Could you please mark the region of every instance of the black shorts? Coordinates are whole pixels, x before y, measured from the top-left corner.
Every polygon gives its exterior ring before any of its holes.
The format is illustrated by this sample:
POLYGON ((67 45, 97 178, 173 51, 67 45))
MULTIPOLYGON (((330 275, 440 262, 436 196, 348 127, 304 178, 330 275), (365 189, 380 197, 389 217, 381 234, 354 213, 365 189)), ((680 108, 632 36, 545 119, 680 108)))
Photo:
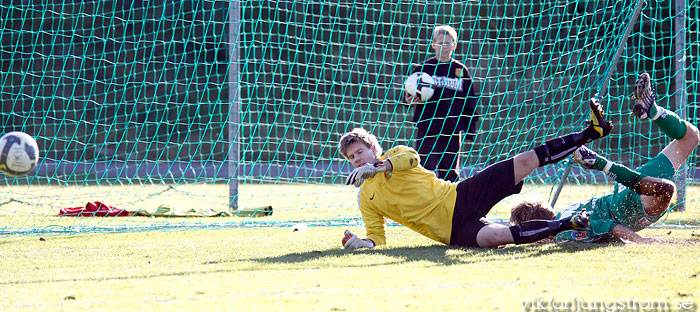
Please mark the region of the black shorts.
POLYGON ((450 244, 466 247, 479 247, 476 240, 479 230, 491 222, 484 218, 496 203, 509 196, 520 193, 523 183, 514 184, 514 168, 513 159, 511 158, 492 165, 457 184, 457 196, 453 216, 450 244))

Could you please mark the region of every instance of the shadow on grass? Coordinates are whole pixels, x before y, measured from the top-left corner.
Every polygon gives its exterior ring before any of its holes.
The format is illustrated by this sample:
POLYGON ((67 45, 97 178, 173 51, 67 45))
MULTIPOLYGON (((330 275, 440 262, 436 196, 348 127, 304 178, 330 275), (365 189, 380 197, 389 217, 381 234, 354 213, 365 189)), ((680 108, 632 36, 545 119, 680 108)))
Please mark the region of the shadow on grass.
POLYGON ((347 267, 382 265, 406 263, 421 261, 426 261, 440 265, 450 265, 470 263, 481 263, 493 261, 500 261, 504 258, 535 258, 560 253, 573 253, 596 249, 602 247, 610 246, 610 244, 593 244, 574 243, 561 246, 550 244, 513 245, 498 249, 482 248, 464 248, 451 246, 439 245, 412 247, 383 247, 372 249, 362 249, 350 251, 342 249, 334 249, 299 252, 273 257, 243 259, 235 261, 252 261, 267 264, 299 264, 307 262, 340 257, 367 256, 381 256, 396 259, 396 261, 379 261, 375 263, 364 263, 348 262, 347 267))
POLYGON ((274 264, 268 267, 233 267, 185 270, 169 272, 160 272, 148 274, 137 273, 114 276, 94 276, 70 278, 56 278, 50 277, 31 280, 6 280, 0 281, 0 285, 49 284, 71 282, 79 282, 133 280, 146 280, 167 277, 175 277, 214 274, 232 274, 239 271, 282 270, 288 270, 292 269, 307 270, 312 266, 308 262, 314 262, 323 263, 319 267, 333 266, 338 267, 360 267, 408 264, 413 262, 426 261, 435 265, 446 266, 471 263, 480 263, 513 259, 534 260, 538 257, 561 253, 570 253, 573 258, 577 252, 592 250, 602 247, 611 246, 607 244, 593 244, 573 243, 568 245, 560 246, 551 243, 510 246, 498 249, 463 248, 441 245, 437 245, 410 247, 386 247, 349 251, 339 248, 293 253, 272 257, 222 260, 205 262, 201 264, 218 264, 248 262, 255 262, 259 264, 274 264), (357 258, 359 261, 342 261, 338 264, 341 257, 357 258), (379 257, 374 260, 374 256, 388 257, 393 260, 388 261, 379 257), (283 265, 298 265, 300 268, 288 267, 283 265))

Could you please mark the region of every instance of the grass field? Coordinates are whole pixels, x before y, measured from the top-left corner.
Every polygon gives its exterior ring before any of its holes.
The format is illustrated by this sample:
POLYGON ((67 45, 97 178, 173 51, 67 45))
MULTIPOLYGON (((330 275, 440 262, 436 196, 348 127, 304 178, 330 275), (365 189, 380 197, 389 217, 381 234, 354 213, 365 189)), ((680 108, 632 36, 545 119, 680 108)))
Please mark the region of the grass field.
MULTIPOLYGON (((595 311, 622 311, 620 305, 638 304, 634 311, 696 311, 700 300, 700 237, 697 187, 689 188, 687 211, 670 213, 664 220, 665 225, 683 224, 692 226, 683 228, 666 227, 643 230, 640 234, 664 238, 668 243, 656 245, 574 245, 563 246, 547 243, 481 250, 448 247, 429 240, 403 227, 388 227, 388 245, 371 250, 344 251, 339 244, 345 226, 311 226, 305 232, 292 232, 288 222, 303 220, 358 219, 354 188, 339 186, 297 185, 242 185, 241 207, 272 205, 276 213, 266 218, 152 218, 142 217, 79 218, 54 216, 60 207, 81 205, 90 200, 100 200, 121 207, 153 207, 165 203, 182 207, 227 207, 226 185, 147 186, 126 185, 105 187, 64 187, 32 186, 31 192, 20 187, 5 187, 0 212, 0 228, 71 229, 67 234, 52 232, 0 236, 0 293, 2 310, 74 311, 78 310, 135 311, 253 310, 286 311, 404 311, 554 311, 550 305, 579 304, 579 311, 594 311, 593 304, 614 305, 617 309, 599 309, 595 311), (640 309, 651 304, 667 304, 667 309, 640 309), (160 230, 137 230, 143 226, 156 228, 167 225, 160 230), (231 225, 217 230, 216 224, 231 225)), ((490 216, 497 219, 507 218, 510 204, 524 198, 546 198, 551 186, 526 186, 522 195, 508 198, 494 208, 490 216)), ((608 187, 571 185, 564 189, 558 207, 595 195, 602 195, 609 191, 608 187)), ((364 228, 350 225, 349 229, 363 237, 364 228)))
MULTIPOLYGON (((700 230, 644 230, 641 234, 662 237, 669 243, 660 245, 576 245, 563 246, 547 243, 482 250, 454 248, 438 244, 402 227, 391 227, 388 232, 390 245, 372 250, 346 251, 339 247, 343 227, 310 227, 306 232, 292 232, 289 228, 267 229, 245 229, 74 235, 45 237, 29 236, 2 238, 0 242, 1 263, 0 304, 6 311, 68 311, 91 310, 116 311, 245 311, 250 310, 281 311, 528 311, 523 305, 532 300, 554 304, 568 301, 589 304, 618 302, 685 304, 694 312, 700 302, 700 230)), ((350 228, 357 232, 364 232, 359 228, 350 228)))

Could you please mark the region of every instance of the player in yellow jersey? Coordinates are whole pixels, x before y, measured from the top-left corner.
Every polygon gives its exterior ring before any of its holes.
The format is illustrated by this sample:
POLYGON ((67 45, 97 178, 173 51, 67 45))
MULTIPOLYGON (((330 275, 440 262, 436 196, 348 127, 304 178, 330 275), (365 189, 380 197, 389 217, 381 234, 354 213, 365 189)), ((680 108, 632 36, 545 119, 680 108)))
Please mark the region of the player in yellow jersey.
POLYGON ((404 146, 393 147, 384 154, 375 136, 362 129, 355 129, 341 137, 339 151, 355 168, 345 182, 360 187, 358 202, 367 233, 367 239, 361 239, 346 230, 343 246, 348 249, 367 248, 386 244, 385 229, 385 218, 390 219, 434 240, 445 244, 467 247, 495 247, 511 243, 521 244, 530 243, 566 230, 587 228, 588 223, 587 214, 578 214, 570 218, 559 220, 534 220, 510 227, 492 222, 484 218, 494 205, 507 196, 520 192, 525 177, 538 167, 557 162, 565 158, 580 146, 609 134, 613 125, 604 119, 603 109, 596 99, 590 99, 589 104, 591 118, 585 130, 546 141, 543 145, 492 165, 470 177, 457 183, 438 179, 433 172, 427 170, 420 165, 420 158, 414 149, 404 146))

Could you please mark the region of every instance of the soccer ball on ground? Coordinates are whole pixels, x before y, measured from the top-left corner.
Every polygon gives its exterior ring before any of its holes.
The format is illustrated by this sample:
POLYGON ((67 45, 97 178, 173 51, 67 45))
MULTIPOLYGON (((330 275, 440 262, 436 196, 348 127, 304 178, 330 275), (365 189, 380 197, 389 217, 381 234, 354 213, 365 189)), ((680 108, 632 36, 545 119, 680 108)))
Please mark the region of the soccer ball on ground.
POLYGON ((417 97, 419 101, 424 102, 429 100, 432 96, 434 92, 432 86, 434 82, 433 78, 429 74, 422 72, 416 72, 409 75, 404 84, 404 88, 408 94, 417 97))
POLYGON ((36 167, 39 157, 39 151, 37 143, 31 136, 25 133, 16 131, 7 133, 0 138, 0 171, 9 176, 17 177, 27 174, 36 167))

